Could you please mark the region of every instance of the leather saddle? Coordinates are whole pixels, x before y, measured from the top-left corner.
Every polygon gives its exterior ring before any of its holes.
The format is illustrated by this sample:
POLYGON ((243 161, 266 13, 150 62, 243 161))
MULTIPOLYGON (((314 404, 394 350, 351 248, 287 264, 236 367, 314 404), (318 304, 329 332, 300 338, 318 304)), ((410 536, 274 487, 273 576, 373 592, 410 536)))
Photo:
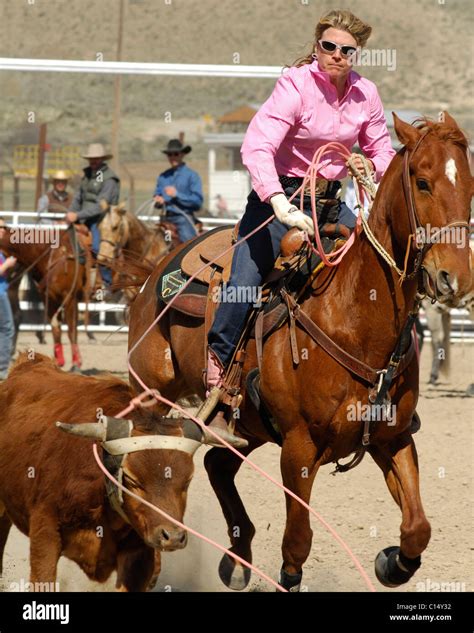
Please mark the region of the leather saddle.
POLYGON ((86 225, 77 223, 73 225, 74 233, 71 228, 70 236, 73 249, 78 253, 78 260, 80 264, 85 266, 86 283, 85 288, 86 295, 93 299, 96 290, 102 287, 102 282, 99 269, 95 259, 92 255, 92 250, 93 240, 92 233, 86 225))
POLYGON ((69 242, 70 251, 68 251, 67 258, 72 259, 78 257, 80 264, 84 265, 85 263, 87 253, 92 249, 92 235, 87 226, 79 224, 70 224, 65 232, 66 243, 69 242))
POLYGON ((218 232, 209 232, 204 240, 199 242, 188 252, 184 256, 181 262, 181 269, 186 275, 191 276, 205 265, 214 260, 216 260, 212 266, 207 266, 196 275, 195 279, 205 284, 209 284, 214 273, 213 269, 218 269, 224 282, 229 280, 233 254, 231 247, 236 240, 236 227, 233 228, 227 228, 218 232), (219 257, 222 252, 228 250, 228 252, 219 257))
MULTIPOLYGON (((167 303, 176 295, 192 275, 197 275, 183 292, 174 299, 172 308, 193 317, 206 320, 206 331, 210 328, 217 303, 213 298, 215 289, 229 281, 231 271, 233 252, 232 245, 237 240, 238 225, 233 227, 220 227, 192 240, 176 255, 170 258, 157 285, 157 292, 160 300, 167 303), (206 265, 215 260, 211 266, 206 265)), ((284 286, 293 293, 302 288, 310 276, 314 275, 322 268, 320 259, 310 251, 303 239, 303 233, 297 229, 291 229, 282 237, 280 254, 276 261, 273 269, 265 280, 262 289, 260 310, 263 314, 259 328, 260 334, 265 336, 279 327, 286 321, 288 312, 279 290, 284 286)), ((322 242, 325 253, 334 249, 335 240, 323 236, 322 242)), ((252 325, 250 336, 255 336, 255 329, 252 325)))

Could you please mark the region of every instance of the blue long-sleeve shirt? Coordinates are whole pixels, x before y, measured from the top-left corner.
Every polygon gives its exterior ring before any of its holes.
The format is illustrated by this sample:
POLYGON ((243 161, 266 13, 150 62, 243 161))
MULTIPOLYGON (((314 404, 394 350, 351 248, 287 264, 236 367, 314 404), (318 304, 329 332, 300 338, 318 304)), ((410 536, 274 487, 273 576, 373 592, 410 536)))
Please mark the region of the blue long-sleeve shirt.
POLYGON ((203 202, 203 198, 201 178, 198 173, 189 168, 185 163, 181 163, 178 167, 169 169, 165 171, 158 177, 154 195, 158 195, 164 198, 167 211, 172 212, 173 210, 182 211, 189 213, 200 209, 203 202), (176 196, 172 197, 165 193, 165 187, 172 186, 176 188, 176 196))

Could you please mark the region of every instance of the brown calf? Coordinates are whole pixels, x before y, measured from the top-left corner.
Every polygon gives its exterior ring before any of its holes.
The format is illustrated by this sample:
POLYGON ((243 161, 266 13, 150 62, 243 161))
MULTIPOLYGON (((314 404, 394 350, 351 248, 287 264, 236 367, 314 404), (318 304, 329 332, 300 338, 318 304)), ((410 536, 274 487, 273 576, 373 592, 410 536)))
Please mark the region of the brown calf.
POLYGON ((56 368, 51 360, 39 354, 32 361, 23 353, 0 388, 0 575, 4 548, 12 524, 30 538, 31 583, 55 583, 59 557, 63 555, 77 563, 91 580, 105 582, 113 571, 117 571, 117 588, 126 591, 146 591, 160 571, 160 549, 169 551, 185 547, 187 533, 146 506, 125 494, 122 501, 107 493, 104 476, 95 461, 92 451, 91 428, 97 437, 103 433, 99 454, 103 460, 107 451, 117 455, 111 458, 121 466, 124 485, 141 497, 156 505, 178 520, 182 520, 186 503, 187 489, 193 474, 193 453, 200 443, 191 439, 192 431, 182 420, 170 420, 154 414, 152 408, 137 408, 127 416, 131 424, 108 416, 117 415, 129 402, 133 394, 127 384, 113 377, 90 377, 70 375, 56 368), (76 424, 76 433, 87 430, 89 437, 77 438, 61 432, 56 425, 57 420, 76 424), (132 430, 124 433, 124 426, 132 430))

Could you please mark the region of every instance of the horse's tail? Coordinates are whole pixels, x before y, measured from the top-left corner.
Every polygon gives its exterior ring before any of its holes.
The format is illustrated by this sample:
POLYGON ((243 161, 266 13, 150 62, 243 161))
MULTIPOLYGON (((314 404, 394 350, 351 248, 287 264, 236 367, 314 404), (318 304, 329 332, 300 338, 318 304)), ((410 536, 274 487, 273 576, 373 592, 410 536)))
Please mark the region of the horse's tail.
POLYGON ((442 359, 440 363, 440 372, 447 378, 449 378, 450 370, 450 358, 451 356, 450 351, 451 343, 450 339, 451 331, 451 315, 449 310, 447 310, 442 313, 443 347, 444 349, 444 354, 442 359))

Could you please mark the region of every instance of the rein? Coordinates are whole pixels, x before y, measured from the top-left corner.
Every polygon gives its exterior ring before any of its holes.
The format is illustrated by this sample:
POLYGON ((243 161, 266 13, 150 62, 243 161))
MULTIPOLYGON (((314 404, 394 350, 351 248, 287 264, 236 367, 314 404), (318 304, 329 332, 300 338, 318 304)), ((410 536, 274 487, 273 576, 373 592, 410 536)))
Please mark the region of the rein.
MULTIPOLYGON (((469 223, 464 221, 453 221, 440 228, 431 239, 429 243, 420 244, 417 238, 418 230, 424 228, 420 221, 416 208, 410 176, 410 162, 416 151, 431 130, 429 128, 422 132, 411 152, 405 148, 403 162, 402 181, 404 196, 407 207, 411 233, 409 234, 405 254, 403 270, 398 267, 395 261, 375 237, 362 210, 359 186, 355 186, 356 194, 360 211, 359 217, 364 231, 369 241, 377 252, 400 277, 399 281, 400 285, 406 280, 414 279, 423 269, 423 259, 439 237, 452 228, 459 227, 469 229, 469 223), (415 250, 415 258, 413 271, 407 275, 408 258, 411 250, 415 250)), ((358 180, 358 175, 352 166, 354 180, 358 180)))

